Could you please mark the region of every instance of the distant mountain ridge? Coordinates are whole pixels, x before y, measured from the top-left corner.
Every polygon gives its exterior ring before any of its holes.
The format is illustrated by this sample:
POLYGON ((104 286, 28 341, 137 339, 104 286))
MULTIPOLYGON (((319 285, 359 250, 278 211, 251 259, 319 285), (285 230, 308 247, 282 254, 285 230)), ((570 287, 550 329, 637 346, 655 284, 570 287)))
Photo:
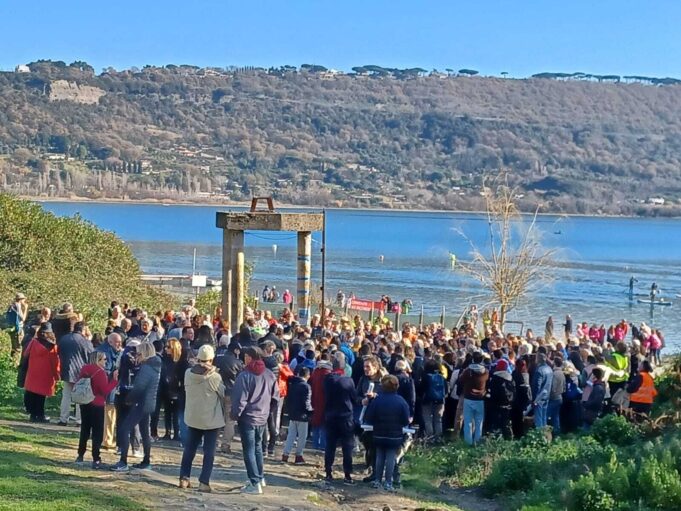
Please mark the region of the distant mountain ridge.
POLYGON ((66 64, 42 61, 0 75, 0 188, 25 194, 102 197, 177 198, 192 200, 242 200, 253 195, 274 195, 278 200, 296 204, 409 208, 480 209, 482 176, 505 167, 521 190, 517 200, 525 210, 541 202, 543 212, 681 215, 681 87, 672 79, 627 78, 628 84, 615 75, 590 75, 601 82, 556 72, 529 79, 479 77, 471 70, 426 73, 424 69, 390 70, 376 66, 360 66, 350 75, 318 66, 226 69, 172 66, 116 71, 110 68, 98 76, 86 62, 66 64))

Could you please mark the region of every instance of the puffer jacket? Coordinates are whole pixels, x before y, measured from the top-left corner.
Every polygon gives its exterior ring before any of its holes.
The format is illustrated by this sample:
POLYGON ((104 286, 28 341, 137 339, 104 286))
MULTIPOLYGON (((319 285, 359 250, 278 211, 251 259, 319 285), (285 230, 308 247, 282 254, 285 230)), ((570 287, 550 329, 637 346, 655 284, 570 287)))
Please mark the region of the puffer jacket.
POLYGON ((224 427, 225 423, 223 404, 225 393, 225 386, 218 371, 215 367, 199 363, 186 371, 184 382, 184 386, 186 394, 185 413, 185 423, 192 428, 203 430, 212 430, 224 427))
POLYGON ((142 406, 144 413, 154 413, 160 378, 161 366, 161 360, 159 356, 155 355, 142 363, 133 384, 132 388, 127 395, 126 400, 127 405, 142 406))

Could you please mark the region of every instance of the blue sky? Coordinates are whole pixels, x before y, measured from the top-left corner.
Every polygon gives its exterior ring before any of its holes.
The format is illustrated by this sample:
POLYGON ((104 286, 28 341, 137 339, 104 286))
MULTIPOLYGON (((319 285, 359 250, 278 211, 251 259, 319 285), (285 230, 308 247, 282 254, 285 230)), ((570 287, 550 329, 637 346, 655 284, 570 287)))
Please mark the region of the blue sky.
POLYGON ((43 58, 67 61, 86 60, 99 72, 102 68, 189 63, 201 66, 253 65, 260 66, 312 63, 348 71, 354 65, 375 64, 389 67, 472 68, 493 76, 505 70, 513 76, 525 76, 542 71, 632 74, 681 77, 681 0, 334 0, 162 1, 50 1, 0 0, 0 70, 13 69, 15 65, 43 58))

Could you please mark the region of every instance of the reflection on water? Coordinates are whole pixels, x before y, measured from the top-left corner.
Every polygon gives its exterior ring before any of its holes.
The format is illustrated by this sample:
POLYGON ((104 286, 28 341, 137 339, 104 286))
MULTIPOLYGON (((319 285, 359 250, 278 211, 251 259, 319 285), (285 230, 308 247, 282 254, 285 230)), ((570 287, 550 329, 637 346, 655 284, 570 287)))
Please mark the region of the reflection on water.
MULTIPOLYGON (((653 323, 664 330, 669 346, 681 346, 681 298, 676 297, 681 291, 681 220, 574 217, 541 217, 538 225, 544 234, 543 244, 560 250, 560 261, 555 265, 552 284, 536 291, 512 314, 540 333, 547 316, 551 313, 557 326, 569 312, 575 320, 609 324, 622 320, 653 323), (627 286, 631 274, 639 278, 637 292, 646 293, 653 281, 658 283, 665 298, 680 303, 657 309, 651 321, 649 306, 628 303, 627 286)), ((471 247, 461 235, 462 230, 475 244, 482 245, 486 240, 486 218, 473 214, 361 211, 331 210, 327 214, 327 294, 333 297, 338 289, 367 298, 388 294, 394 299, 412 298, 417 311, 423 303, 427 315, 438 317, 443 304, 447 309, 447 317, 453 321, 469 303, 475 302, 481 307, 487 300, 477 283, 450 266, 449 252, 455 253, 460 260, 466 259, 471 247)), ((197 247, 197 270, 220 279, 221 257, 221 234, 215 226, 215 208, 210 207, 74 203, 49 203, 44 208, 61 215, 79 214, 100 226, 115 232, 130 244, 144 271, 150 273, 191 274, 193 249, 197 247)), ((276 285, 278 289, 295 289, 295 233, 257 233, 246 234, 246 256, 255 263, 253 290, 261 289, 264 284, 276 285), (272 249, 273 243, 278 246, 276 256, 272 249)), ((313 281, 318 285, 320 278, 320 233, 313 234, 313 281)))

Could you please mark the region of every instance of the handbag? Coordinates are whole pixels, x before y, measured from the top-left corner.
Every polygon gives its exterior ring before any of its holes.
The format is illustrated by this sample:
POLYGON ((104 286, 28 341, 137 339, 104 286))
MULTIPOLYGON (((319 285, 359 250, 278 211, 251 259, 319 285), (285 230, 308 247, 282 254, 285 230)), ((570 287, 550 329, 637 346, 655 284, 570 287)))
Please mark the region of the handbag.
POLYGON ((92 403, 95 398, 93 391, 92 392, 91 378, 101 370, 101 369, 89 377, 81 377, 74 385, 71 394, 71 399, 75 404, 84 405, 92 403))

